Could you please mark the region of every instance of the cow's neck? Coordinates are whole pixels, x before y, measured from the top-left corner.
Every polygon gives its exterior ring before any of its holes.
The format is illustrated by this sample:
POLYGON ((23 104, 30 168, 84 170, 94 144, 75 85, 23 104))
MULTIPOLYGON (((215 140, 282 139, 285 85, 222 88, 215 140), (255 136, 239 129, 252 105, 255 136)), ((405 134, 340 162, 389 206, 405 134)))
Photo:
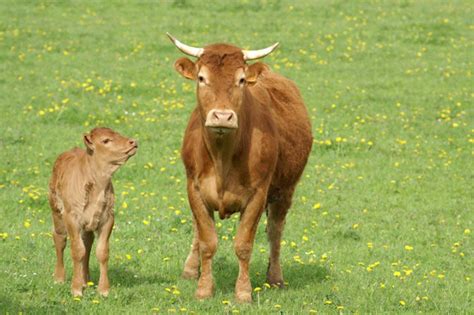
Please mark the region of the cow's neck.
POLYGON ((248 127, 248 122, 245 114, 241 114, 239 118, 239 125, 238 129, 228 134, 218 136, 203 126, 203 136, 205 145, 213 164, 214 169, 216 173, 216 186, 219 197, 222 197, 226 187, 226 180, 235 160, 234 156, 243 154, 242 149, 246 146, 242 145, 247 142, 245 138, 247 134, 243 131, 248 127))
POLYGON ((232 161, 237 149, 239 146, 239 140, 240 133, 238 129, 230 134, 219 136, 215 135, 205 127, 204 136, 204 141, 206 145, 206 148, 209 153, 211 159, 216 173, 216 186, 220 197, 223 193, 226 185, 225 181, 232 167, 232 161))

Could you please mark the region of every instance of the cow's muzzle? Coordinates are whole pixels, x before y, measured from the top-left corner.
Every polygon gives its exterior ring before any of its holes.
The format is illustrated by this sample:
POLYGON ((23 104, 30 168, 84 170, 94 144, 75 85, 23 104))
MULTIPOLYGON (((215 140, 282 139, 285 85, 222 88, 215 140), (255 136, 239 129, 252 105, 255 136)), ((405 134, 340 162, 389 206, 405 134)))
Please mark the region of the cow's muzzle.
POLYGON ((238 119, 236 113, 232 110, 212 109, 207 115, 205 126, 219 133, 223 133, 231 131, 233 129, 238 129, 238 119))

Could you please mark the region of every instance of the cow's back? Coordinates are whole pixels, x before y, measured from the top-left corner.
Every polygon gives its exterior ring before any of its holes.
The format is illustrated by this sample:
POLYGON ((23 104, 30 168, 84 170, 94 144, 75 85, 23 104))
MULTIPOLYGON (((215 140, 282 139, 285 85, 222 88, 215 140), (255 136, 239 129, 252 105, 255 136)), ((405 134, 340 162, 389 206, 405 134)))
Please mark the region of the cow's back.
POLYGON ((271 190, 278 190, 293 187, 301 176, 311 150, 313 140, 311 130, 311 125, 307 110, 300 93, 294 82, 276 73, 269 71, 265 71, 259 79, 257 84, 250 89, 252 93, 262 106, 268 106, 268 109, 272 111, 272 116, 278 129, 279 152, 278 161, 275 173, 273 177, 271 190))

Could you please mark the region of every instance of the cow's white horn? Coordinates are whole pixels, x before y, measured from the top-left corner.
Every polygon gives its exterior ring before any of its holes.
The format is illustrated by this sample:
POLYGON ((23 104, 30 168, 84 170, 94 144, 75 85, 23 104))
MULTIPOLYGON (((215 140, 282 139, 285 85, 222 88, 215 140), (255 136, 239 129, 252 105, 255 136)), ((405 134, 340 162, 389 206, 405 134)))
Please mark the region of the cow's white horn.
POLYGON ((186 45, 178 40, 173 36, 169 33, 167 32, 166 34, 178 49, 182 51, 184 53, 188 55, 196 57, 200 57, 204 51, 204 49, 202 48, 198 48, 186 45))
POLYGON ((278 42, 273 45, 263 49, 257 50, 242 50, 242 51, 244 55, 244 60, 249 60, 258 59, 266 56, 276 49, 276 48, 279 44, 278 42))

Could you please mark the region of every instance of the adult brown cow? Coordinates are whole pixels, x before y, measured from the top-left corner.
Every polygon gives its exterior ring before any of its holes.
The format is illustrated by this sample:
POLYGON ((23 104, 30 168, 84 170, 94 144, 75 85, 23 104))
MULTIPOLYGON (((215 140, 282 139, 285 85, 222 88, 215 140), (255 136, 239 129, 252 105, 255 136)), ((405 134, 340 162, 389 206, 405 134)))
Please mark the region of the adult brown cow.
POLYGON ((201 48, 189 47, 168 34, 173 43, 184 53, 198 58, 196 63, 187 58, 180 58, 175 63, 176 70, 186 78, 197 81, 197 105, 191 115, 184 137, 182 155, 186 170, 188 199, 193 213, 194 227, 194 237, 191 250, 185 263, 183 277, 199 279, 196 298, 207 298, 213 295, 212 259, 217 249, 218 240, 214 222, 214 211, 218 212, 221 219, 229 217, 232 213, 240 212, 240 221, 234 245, 239 262, 239 273, 235 288, 236 300, 242 302, 250 302, 252 289, 249 277, 249 264, 257 226, 263 211, 267 209, 268 218, 267 231, 270 247, 270 256, 267 274, 268 283, 283 286, 283 278, 279 260, 281 236, 287 212, 290 206, 295 187, 303 171, 312 147, 311 127, 307 112, 299 91, 293 82, 271 71, 268 66, 259 62, 249 65, 245 61, 263 57, 272 52, 278 44, 256 51, 249 51, 227 44, 214 44, 201 48), (201 274, 199 278, 199 265, 201 262, 201 274))

